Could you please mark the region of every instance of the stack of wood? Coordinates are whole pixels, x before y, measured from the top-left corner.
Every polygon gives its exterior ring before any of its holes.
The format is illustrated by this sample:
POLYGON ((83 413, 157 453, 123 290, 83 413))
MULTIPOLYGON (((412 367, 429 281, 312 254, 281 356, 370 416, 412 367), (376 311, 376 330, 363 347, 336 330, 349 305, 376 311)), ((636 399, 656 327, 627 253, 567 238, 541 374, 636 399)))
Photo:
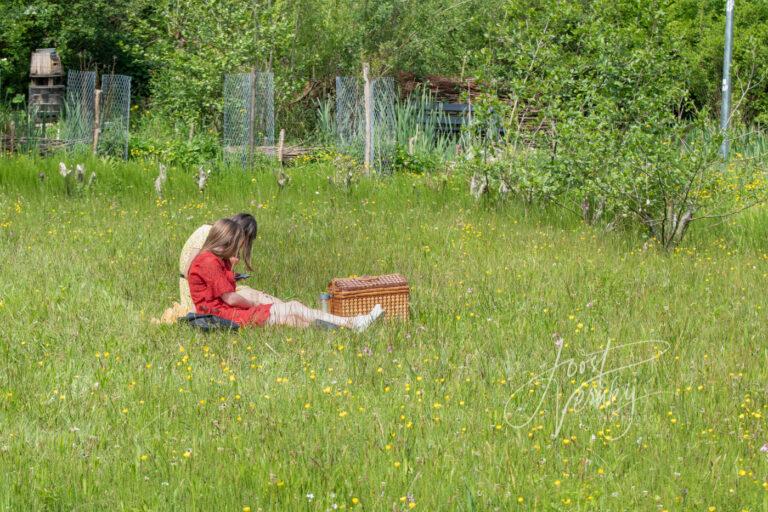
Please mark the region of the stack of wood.
MULTIPOLYGON (((436 75, 429 75, 422 77, 416 77, 415 73, 405 72, 399 72, 396 79, 403 99, 424 90, 432 94, 433 105, 429 111, 441 113, 439 130, 446 132, 458 133, 472 110, 472 105, 478 97, 482 91, 482 84, 473 78, 462 79, 436 75)), ((540 110, 529 103, 515 106, 523 140, 531 143, 536 133, 552 133, 553 129, 552 123, 542 115, 540 110)), ((508 91, 498 91, 499 99, 512 107, 514 100, 508 91)))
MULTIPOLYGON (((319 148, 314 147, 292 146, 284 146, 282 152, 283 162, 287 163, 296 158, 301 156, 310 154, 319 148)), ((278 151, 278 146, 259 146, 255 148, 255 150, 265 155, 272 157, 277 157, 278 151)))
POLYGON ((428 75, 422 78, 417 78, 415 74, 410 72, 399 72, 396 78, 398 84, 403 98, 408 98, 412 93, 418 92, 419 88, 424 88, 432 94, 436 101, 450 103, 458 103, 467 101, 467 97, 473 99, 480 93, 479 85, 476 79, 472 78, 462 79, 436 75, 428 75))
POLYGON ((44 156, 48 155, 65 148, 67 142, 57 139, 38 138, 30 137, 17 137, 14 132, 4 134, 0 134, 0 154, 6 153, 25 152, 32 150, 36 150, 40 154, 44 156))

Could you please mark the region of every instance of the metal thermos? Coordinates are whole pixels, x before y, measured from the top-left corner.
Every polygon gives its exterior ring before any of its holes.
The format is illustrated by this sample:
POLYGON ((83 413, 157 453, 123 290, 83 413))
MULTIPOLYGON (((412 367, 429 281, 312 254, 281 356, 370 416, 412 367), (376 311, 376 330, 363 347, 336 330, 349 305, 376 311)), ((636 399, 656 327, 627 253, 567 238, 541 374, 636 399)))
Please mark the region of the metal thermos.
POLYGON ((320 303, 320 309, 325 313, 329 313, 330 307, 330 302, 331 294, 329 293, 321 293, 319 297, 320 303))

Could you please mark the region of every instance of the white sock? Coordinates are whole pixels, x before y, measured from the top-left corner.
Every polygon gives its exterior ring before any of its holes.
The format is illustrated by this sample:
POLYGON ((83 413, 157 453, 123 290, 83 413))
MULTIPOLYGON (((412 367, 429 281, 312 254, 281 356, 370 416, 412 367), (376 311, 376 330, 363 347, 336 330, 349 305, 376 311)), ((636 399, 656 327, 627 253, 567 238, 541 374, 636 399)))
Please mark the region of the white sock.
POLYGON ((356 316, 351 323, 352 323, 352 329, 358 332, 364 331, 367 328, 377 319, 385 312, 380 304, 376 304, 372 310, 368 314, 356 316))

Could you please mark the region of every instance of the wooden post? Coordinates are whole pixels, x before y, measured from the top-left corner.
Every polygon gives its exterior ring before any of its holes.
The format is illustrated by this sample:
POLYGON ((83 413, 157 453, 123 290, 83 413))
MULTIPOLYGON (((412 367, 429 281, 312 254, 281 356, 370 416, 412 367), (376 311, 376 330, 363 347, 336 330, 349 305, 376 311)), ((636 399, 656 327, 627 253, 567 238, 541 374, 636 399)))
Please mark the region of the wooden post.
POLYGON ((96 89, 94 99, 94 121, 93 142, 93 146, 92 150, 94 155, 98 154, 97 153, 100 134, 100 116, 101 98, 102 92, 100 89, 96 89))
POLYGON ((471 87, 469 79, 467 82, 467 93, 468 91, 467 101, 468 105, 467 110, 467 125, 471 125, 473 117, 472 104, 471 87))
POLYGON ((364 167, 365 174, 369 175, 371 171, 372 157, 372 122, 373 118, 372 105, 372 97, 371 84, 369 74, 369 64, 364 62, 363 67, 364 93, 364 107, 365 129, 365 144, 364 167))
POLYGON ((279 134, 279 138, 277 150, 277 160, 282 168, 283 162, 284 141, 285 133, 285 129, 281 129, 279 134))
POLYGON ((254 146, 255 132, 254 125, 255 121, 256 95, 256 73, 255 68, 253 68, 250 77, 250 83, 249 96, 248 100, 250 104, 248 134, 248 153, 249 151, 248 163, 249 169, 252 171, 254 162, 254 146))

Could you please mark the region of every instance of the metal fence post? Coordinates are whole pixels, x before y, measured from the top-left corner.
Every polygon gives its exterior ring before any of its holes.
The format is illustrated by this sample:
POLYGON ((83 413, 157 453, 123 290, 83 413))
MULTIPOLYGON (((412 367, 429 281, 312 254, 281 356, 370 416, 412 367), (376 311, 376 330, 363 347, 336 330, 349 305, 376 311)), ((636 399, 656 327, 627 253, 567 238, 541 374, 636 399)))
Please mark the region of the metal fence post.
POLYGON ((720 124, 723 139, 720 151, 723 158, 727 158, 729 149, 728 128, 730 120, 730 110, 731 82, 730 71, 732 55, 733 31, 733 20, 735 4, 735 0, 727 0, 726 5, 726 17, 725 40, 722 88, 721 121, 720 124))

